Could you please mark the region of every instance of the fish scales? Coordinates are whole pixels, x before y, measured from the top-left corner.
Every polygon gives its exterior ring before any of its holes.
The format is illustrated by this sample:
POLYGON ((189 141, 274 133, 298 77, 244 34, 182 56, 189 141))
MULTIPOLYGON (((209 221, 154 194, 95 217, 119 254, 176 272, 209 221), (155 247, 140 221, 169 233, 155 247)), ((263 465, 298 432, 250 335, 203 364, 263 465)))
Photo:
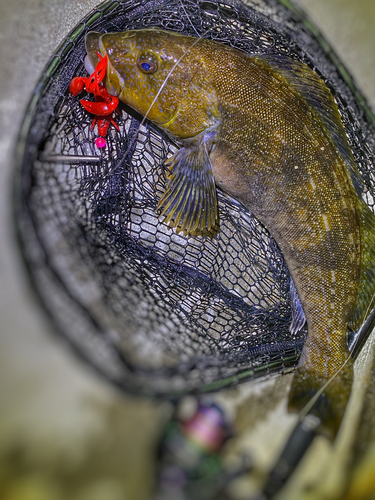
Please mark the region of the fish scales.
MULTIPOLYGON (((360 235, 355 193, 345 164, 315 113, 311 112, 285 81, 274 76, 274 71, 254 58, 247 64, 239 65, 244 72, 240 86, 229 74, 217 75, 217 86, 224 111, 222 137, 226 137, 217 148, 212 161, 216 182, 227 192, 238 199, 254 213, 269 230, 278 243, 285 258, 294 281, 307 319, 309 335, 291 393, 291 404, 300 409, 306 404, 314 393, 342 367, 349 355, 346 340, 347 324, 354 311, 360 273, 360 235), (234 129, 233 124, 246 123, 252 128, 245 142, 238 132, 246 130, 244 125, 234 129), (238 93, 245 95, 243 109, 238 108, 238 93), (238 190, 238 176, 246 180, 238 190), (249 170, 248 165, 258 166, 249 170), (236 153, 241 146, 241 155, 236 153), (278 93, 278 99, 271 98, 278 93), (249 185, 256 186, 249 191, 249 185)), ((353 368, 348 364, 338 387, 330 386, 336 392, 336 408, 343 408, 350 392, 353 368)), ((339 417, 330 416, 330 420, 341 419, 341 413, 339 417)), ((338 423, 331 423, 335 429, 338 423)))
POLYGON ((321 431, 331 438, 336 435, 351 391, 353 368, 347 345, 348 324, 358 325, 374 301, 374 272, 371 260, 374 255, 375 218, 360 197, 358 175, 335 102, 324 82, 307 66, 284 56, 270 55, 248 55, 230 47, 208 40, 189 37, 156 29, 150 29, 114 34, 88 33, 86 40, 87 52, 94 66, 97 61, 96 50, 109 57, 106 81, 107 90, 148 118, 181 144, 181 148, 169 161, 168 187, 159 202, 159 208, 167 223, 188 235, 213 233, 218 223, 216 185, 246 206, 268 229, 280 247, 294 281, 308 323, 308 335, 289 395, 289 408, 298 412, 323 385, 333 379, 313 410, 322 420, 321 431))

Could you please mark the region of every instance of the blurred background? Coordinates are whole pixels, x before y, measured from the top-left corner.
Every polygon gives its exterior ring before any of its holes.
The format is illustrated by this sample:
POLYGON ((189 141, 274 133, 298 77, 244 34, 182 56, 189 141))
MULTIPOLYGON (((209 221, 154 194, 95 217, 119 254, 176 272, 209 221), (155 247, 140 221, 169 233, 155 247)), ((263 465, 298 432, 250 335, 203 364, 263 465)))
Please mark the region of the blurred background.
MULTIPOLYGON (((118 391, 74 355, 69 346, 53 332, 30 287, 15 241, 11 211, 12 199, 13 152, 25 109, 43 68, 58 45, 73 27, 97 4, 95 0, 0 0, 0 301, 0 500, 148 500, 154 484, 154 449, 171 410, 167 402, 131 397, 118 391)), ((371 337, 356 363, 356 380, 349 408, 337 441, 333 447, 322 438, 318 438, 293 479, 279 499, 375 499, 375 411, 375 377, 373 339, 371 337)), ((255 464, 254 471, 232 485, 233 498, 246 499, 256 492, 280 450, 296 420, 285 411, 290 375, 224 391, 214 397, 229 414, 237 436, 225 448, 226 461, 235 463, 243 453, 251 454, 255 464)), ((336 51, 375 111, 375 1, 369 0, 299 0, 298 5, 304 9, 336 51)))

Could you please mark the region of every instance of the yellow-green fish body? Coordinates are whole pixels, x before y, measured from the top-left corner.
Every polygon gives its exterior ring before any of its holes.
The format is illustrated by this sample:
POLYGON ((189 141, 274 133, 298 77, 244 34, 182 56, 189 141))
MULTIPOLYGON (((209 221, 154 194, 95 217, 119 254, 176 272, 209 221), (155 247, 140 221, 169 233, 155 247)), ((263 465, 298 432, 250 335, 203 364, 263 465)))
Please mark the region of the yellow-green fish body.
POLYGON ((190 235, 212 231, 217 224, 218 216, 215 184, 247 207, 268 229, 281 249, 295 284, 308 323, 308 335, 292 386, 289 401, 290 408, 299 411, 322 386, 331 379, 316 413, 323 419, 322 430, 332 437, 336 434, 351 391, 353 369, 347 345, 348 326, 358 328, 373 303, 375 282, 371 261, 374 256, 375 218, 361 198, 359 178, 335 102, 324 82, 307 66, 284 56, 272 55, 248 55, 230 47, 208 40, 188 37, 155 29, 106 34, 90 33, 85 41, 92 64, 97 64, 96 50, 109 57, 106 81, 107 90, 148 118, 181 144, 181 149, 168 161, 170 168, 167 188, 158 205, 167 222, 190 235))

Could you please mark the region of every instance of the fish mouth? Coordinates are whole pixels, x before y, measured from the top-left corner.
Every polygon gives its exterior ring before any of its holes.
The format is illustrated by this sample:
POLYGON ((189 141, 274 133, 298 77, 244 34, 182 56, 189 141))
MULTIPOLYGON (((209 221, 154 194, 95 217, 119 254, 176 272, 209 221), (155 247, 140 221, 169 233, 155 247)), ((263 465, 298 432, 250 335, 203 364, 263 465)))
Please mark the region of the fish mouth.
MULTIPOLYGON (((104 45, 102 40, 103 36, 107 35, 111 35, 111 33, 104 33, 91 31, 86 34, 85 40, 85 46, 87 55, 85 58, 85 66, 87 70, 91 75, 99 61, 98 52, 103 56, 105 55, 107 51, 104 45)), ((126 38, 126 39, 135 37, 136 33, 134 31, 130 31, 124 34, 123 34, 122 38, 126 38)), ((107 53, 110 55, 111 50, 107 53)), ((126 50, 123 51, 126 52, 126 50)))
POLYGON ((85 58, 85 67, 89 74, 91 75, 95 69, 96 66, 99 61, 99 58, 97 54, 99 51, 101 54, 100 47, 100 39, 103 33, 91 31, 86 35, 85 40, 85 46, 87 54, 85 58))
POLYGON ((91 60, 88 54, 87 54, 84 59, 84 65, 86 70, 91 77, 92 74, 95 70, 95 68, 91 61, 91 60))
MULTIPOLYGON (((94 71, 99 61, 98 53, 104 56, 106 55, 111 56, 111 49, 107 50, 103 42, 103 37, 112 35, 109 33, 105 33, 90 31, 85 38, 85 46, 87 55, 85 56, 84 63, 86 71, 91 75, 94 71)), ((126 92, 125 80, 115 68, 114 68, 109 59, 107 69, 107 73, 105 83, 106 88, 109 94, 116 96, 126 92)), ((163 127, 167 127, 173 124, 179 112, 179 107, 173 113, 171 117, 164 121, 153 120, 154 122, 163 127)), ((129 31, 121 35, 123 39, 133 38, 137 35, 135 31, 129 31)), ((131 106, 133 105, 129 102, 127 102, 126 94, 122 100, 131 106)), ((125 48, 123 52, 127 52, 125 48)), ((137 109, 136 105, 133 109, 137 109)))
MULTIPOLYGON (((104 57, 107 53, 108 57, 111 53, 111 49, 107 52, 103 42, 103 36, 106 34, 92 31, 87 34, 85 38, 85 46, 87 54, 84 60, 85 69, 90 75, 94 72, 99 60, 98 53, 104 57)), ((112 95, 118 96, 124 87, 124 80, 118 72, 113 67, 109 60, 106 72, 106 79, 105 83, 107 91, 112 95), (119 89, 113 83, 113 78, 118 81, 119 89)))

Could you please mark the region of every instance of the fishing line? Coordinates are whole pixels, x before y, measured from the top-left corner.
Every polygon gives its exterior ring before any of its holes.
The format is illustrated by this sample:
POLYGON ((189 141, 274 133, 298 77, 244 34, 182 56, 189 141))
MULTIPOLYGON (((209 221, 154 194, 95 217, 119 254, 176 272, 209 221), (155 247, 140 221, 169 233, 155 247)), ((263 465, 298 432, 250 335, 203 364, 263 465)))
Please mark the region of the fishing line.
POLYGON ((355 340, 350 345, 350 355, 332 377, 327 381, 298 414, 298 422, 286 443, 283 450, 274 466, 271 470, 265 483, 261 497, 257 497, 257 500, 268 498, 269 499, 273 498, 284 486, 298 465, 313 441, 321 424, 321 419, 310 412, 323 392, 339 374, 351 358, 355 359, 369 331, 373 329, 375 322, 375 309, 373 309, 357 333, 355 340))
MULTIPOLYGON (((139 125, 137 135, 140 129, 144 124, 152 108, 155 104, 157 100, 174 71, 180 63, 181 61, 204 36, 211 30, 207 29, 201 37, 196 39, 186 52, 185 51, 172 67, 159 89, 154 98, 143 118, 139 125)), ((304 419, 311 410, 317 401, 324 391, 339 374, 344 368, 351 358, 350 354, 342 365, 334 374, 320 389, 310 400, 300 412, 298 416, 300 422, 304 419)), ((132 144, 136 139, 136 134, 132 140, 122 158, 126 157, 126 156, 132 145, 132 144)), ((308 131, 310 134, 312 133, 308 131)))
MULTIPOLYGON (((366 319, 363 323, 361 328, 358 331, 356 337, 354 341, 350 347, 350 354, 343 364, 310 400, 300 412, 298 416, 299 418, 299 422, 301 422, 311 410, 318 399, 324 391, 339 374, 344 368, 351 358, 356 358, 359 348, 363 342, 364 338, 373 329, 375 321, 375 309, 370 310, 370 305, 366 311, 366 319)), ((373 298, 375 295, 373 293, 373 298)))
MULTIPOLYGON (((126 156, 136 139, 138 133, 146 121, 148 116, 168 81, 171 76, 176 68, 184 57, 189 54, 193 47, 203 38, 211 31, 208 28, 202 35, 202 36, 196 39, 186 52, 185 51, 172 67, 159 89, 154 98, 138 127, 137 134, 134 135, 132 140, 129 145, 122 158, 122 162, 126 156)), ((317 401, 324 391, 339 374, 344 368, 351 358, 350 354, 342 365, 332 376, 319 390, 310 400, 300 412, 298 416, 300 422, 304 419, 311 410, 317 401)), ((309 130, 308 132, 310 135, 311 133, 309 130)))
POLYGON ((317 401, 319 397, 323 394, 325 389, 330 385, 344 368, 351 358, 351 353, 339 369, 334 373, 328 381, 324 383, 322 387, 320 388, 299 413, 298 417, 300 423, 307 415, 311 410, 317 401))
MULTIPOLYGON (((358 331, 350 347, 350 349, 353 359, 356 359, 357 356, 368 335, 372 332, 375 326, 375 308, 373 308, 364 322, 358 331)), ((367 311, 370 309, 368 307, 367 311)))
POLYGON ((327 381, 298 414, 298 421, 284 446, 284 448, 274 466, 271 470, 266 481, 261 496, 256 499, 261 500, 274 498, 277 493, 282 489, 291 476, 310 446, 316 436, 321 423, 321 419, 310 412, 323 392, 341 372, 352 356, 353 352, 351 353, 334 375, 327 381))
MULTIPOLYGON (((184 52, 174 64, 168 73, 165 79, 158 90, 149 107, 139 125, 137 130, 124 153, 121 159, 122 163, 133 145, 141 128, 145 123, 152 109, 173 73, 185 56, 189 54, 195 45, 211 31, 210 27, 199 37, 194 41, 187 51, 184 52)), ((299 423, 303 420, 311 410, 319 398, 324 392, 326 388, 330 385, 344 368, 351 358, 350 354, 342 365, 319 390, 309 401, 299 413, 298 415, 299 423)), ((312 134, 309 130, 307 134, 312 134)), ((357 344, 355 340, 354 345, 357 344)), ((368 313, 369 307, 367 311, 368 313)))
MULTIPOLYGON (((310 400, 305 406, 298 414, 299 422, 303 420, 311 410, 317 401, 324 391, 339 374, 344 368, 351 358, 356 358, 359 349, 363 343, 364 339, 370 332, 374 328, 375 320, 375 309, 371 307, 372 301, 371 299, 366 310, 365 318, 366 318, 363 322, 361 327, 358 331, 354 341, 353 342, 350 347, 350 353, 348 357, 341 366, 332 376, 319 390, 310 400)), ((372 294, 372 299, 375 297, 375 294, 372 294)))
MULTIPOLYGON (((120 3, 110 0, 101 11, 101 17, 87 17, 84 25, 103 32, 131 30, 135 26, 150 27, 156 24, 197 36, 172 65, 144 117, 123 111, 122 133, 109 134, 107 154, 96 157, 86 156, 92 149, 92 134, 78 104, 61 99, 61 85, 76 72, 75 63, 82 58, 83 38, 87 30, 76 29, 58 49, 36 90, 22 129, 21 141, 17 148, 17 173, 16 210, 18 238, 36 290, 54 323, 87 361, 122 389, 135 394, 168 396, 178 393, 209 392, 281 370, 296 363, 304 341, 304 331, 297 339, 287 332, 289 317, 289 275, 279 250, 257 221, 235 201, 221 203, 222 223, 218 245, 180 238, 164 243, 166 228, 161 227, 156 217, 154 183, 172 146, 156 127, 149 132, 145 122, 175 70, 200 39, 215 31, 215 39, 247 53, 287 54, 318 69, 338 95, 337 103, 346 123, 346 131, 362 174, 370 177, 374 144, 365 143, 371 132, 364 101, 358 100, 349 77, 343 75, 302 22, 286 16, 280 2, 275 2, 269 19, 259 2, 250 0, 252 10, 238 1, 145 0, 141 6, 129 0, 120 3), (225 286, 232 279, 238 296, 225 286), (91 287, 100 292, 93 306, 91 287), (252 278, 250 291, 244 278, 252 278), (57 260, 65 265, 55 267, 57 260), (107 4, 117 9, 108 11, 107 4)), ((296 416, 304 425, 310 420, 320 421, 311 410, 332 381, 344 373, 349 357, 325 383, 296 416)), ((350 353, 355 357, 375 319, 373 310, 360 330, 350 336, 350 353)), ((293 465, 298 462, 293 448, 293 465)))
POLYGON ((211 31, 211 27, 203 33, 201 37, 196 39, 186 52, 183 53, 173 66, 167 75, 165 79, 160 87, 148 109, 140 123, 137 132, 135 133, 126 150, 121 158, 120 163, 123 162, 134 143, 137 139, 137 136, 141 128, 144 124, 152 108, 156 102, 161 93, 170 77, 183 58, 188 55, 191 50, 201 39, 205 37, 205 35, 211 31))
MULTIPOLYGON (((184 5, 182 0, 180 0, 179 4, 181 7, 181 8, 185 14, 188 21, 190 25, 195 32, 198 38, 203 38, 201 37, 200 37, 199 33, 192 22, 184 5)), ((206 34, 208 30, 204 33, 205 34, 206 34)))
POLYGON ((370 311, 371 313, 370 308, 372 311, 371 306, 373 304, 373 300, 375 296, 375 293, 374 293, 371 298, 371 301, 369 301, 369 304, 366 310, 366 313, 364 317, 366 318, 365 322, 370 315, 370 311))

